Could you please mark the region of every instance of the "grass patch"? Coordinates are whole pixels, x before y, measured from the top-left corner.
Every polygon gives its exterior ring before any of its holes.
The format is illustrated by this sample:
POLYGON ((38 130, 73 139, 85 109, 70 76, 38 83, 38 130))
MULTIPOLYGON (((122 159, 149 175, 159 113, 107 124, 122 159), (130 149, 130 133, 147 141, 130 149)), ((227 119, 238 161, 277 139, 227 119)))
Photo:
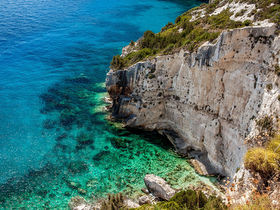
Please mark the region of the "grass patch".
POLYGON ((279 171, 279 167, 278 163, 279 159, 279 155, 278 155, 274 152, 265 148, 254 148, 247 151, 245 158, 245 168, 250 170, 250 171, 259 173, 261 177, 267 180, 273 175, 280 172, 279 171))
POLYGON ((193 210, 223 210, 228 208, 224 205, 224 204, 221 199, 214 196, 210 196, 207 198, 205 194, 203 192, 199 191, 189 190, 185 190, 187 191, 182 191, 177 193, 168 201, 166 201, 160 202, 154 205, 144 205, 138 208, 135 209, 140 210, 180 210, 184 209, 193 210))
MULTIPOLYGON (((244 22, 231 20, 230 17, 234 14, 227 9, 226 9, 218 14, 209 16, 219 7, 221 7, 228 2, 233 0, 217 0, 209 4, 203 4, 199 7, 194 8, 177 17, 174 24, 170 22, 165 26, 164 26, 160 32, 156 34, 151 31, 146 31, 136 46, 133 41, 130 45, 135 52, 133 52, 123 57, 118 55, 114 57, 111 63, 111 68, 114 70, 122 69, 131 65, 137 62, 156 55, 161 55, 168 54, 183 48, 191 52, 195 51, 202 44, 207 41, 212 42, 218 37, 223 30, 227 29, 231 29, 253 25, 250 20, 245 20, 244 22), (191 21, 193 11, 197 13, 198 19, 192 22, 191 21), (205 10, 205 16, 201 17, 198 10, 205 10)), ((249 16, 254 15, 254 21, 269 19, 272 22, 280 24, 280 4, 279 0, 239 0, 240 3, 245 2, 249 4, 255 4, 256 8, 249 16)), ((235 16, 242 16, 246 11, 242 10, 235 16)), ((278 73, 279 68, 274 71, 278 73)))
POLYGON ((264 116, 264 117, 256 121, 256 125, 257 125, 260 132, 262 133, 266 133, 270 136, 272 136, 274 133, 275 132, 273 126, 273 121, 272 117, 268 116, 264 116))
POLYGON ((280 135, 276 135, 267 145, 265 148, 261 147, 253 148, 248 150, 245 156, 245 160, 244 162, 245 168, 251 171, 252 172, 259 173, 259 174, 263 179, 265 181, 269 180, 270 178, 275 176, 276 175, 280 175, 280 135))

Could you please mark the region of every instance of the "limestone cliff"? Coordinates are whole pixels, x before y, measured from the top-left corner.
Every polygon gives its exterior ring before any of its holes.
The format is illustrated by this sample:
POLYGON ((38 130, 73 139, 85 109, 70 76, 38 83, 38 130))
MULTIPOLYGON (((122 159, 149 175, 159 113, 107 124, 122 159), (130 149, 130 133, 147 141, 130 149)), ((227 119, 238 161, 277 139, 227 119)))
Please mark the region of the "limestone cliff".
POLYGON ((107 89, 113 101, 112 112, 113 116, 124 119, 127 126, 151 130, 156 130, 160 133, 165 135, 171 140, 178 152, 183 153, 190 152, 197 155, 205 162, 209 163, 214 171, 221 174, 233 177, 236 171, 242 164, 242 160, 247 148, 244 140, 259 134, 256 125, 256 120, 268 115, 275 121, 280 112, 280 78, 275 69, 280 63, 280 38, 277 32, 277 25, 269 25, 251 26, 242 28, 223 31, 217 39, 214 44, 207 42, 200 46, 197 51, 191 53, 187 50, 182 49, 178 52, 168 55, 161 55, 133 65, 124 70, 110 71, 107 75, 106 83, 107 89))

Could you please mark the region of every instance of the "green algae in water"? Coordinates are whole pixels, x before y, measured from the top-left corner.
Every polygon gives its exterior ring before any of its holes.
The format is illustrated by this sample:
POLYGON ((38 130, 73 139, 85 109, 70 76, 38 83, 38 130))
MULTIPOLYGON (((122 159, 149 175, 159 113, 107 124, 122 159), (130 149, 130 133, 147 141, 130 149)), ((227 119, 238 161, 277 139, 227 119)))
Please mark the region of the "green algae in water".
POLYGON ((66 208, 71 197, 79 195, 89 200, 104 197, 109 193, 116 193, 120 192, 133 197, 137 195, 144 186, 143 178, 148 172, 162 177, 175 188, 184 189, 201 181, 211 184, 209 179, 196 174, 193 168, 188 164, 187 160, 180 157, 173 151, 172 146, 166 139, 154 133, 135 132, 122 128, 121 124, 108 122, 106 120, 107 114, 104 108, 107 104, 102 100, 106 95, 104 83, 93 84, 88 80, 78 80, 74 78, 54 86, 41 96, 45 106, 41 111, 53 124, 45 128, 56 133, 56 144, 52 151, 45 157, 48 162, 41 170, 32 171, 22 178, 11 180, 4 185, 0 186, 0 199, 1 209, 20 208, 66 208))

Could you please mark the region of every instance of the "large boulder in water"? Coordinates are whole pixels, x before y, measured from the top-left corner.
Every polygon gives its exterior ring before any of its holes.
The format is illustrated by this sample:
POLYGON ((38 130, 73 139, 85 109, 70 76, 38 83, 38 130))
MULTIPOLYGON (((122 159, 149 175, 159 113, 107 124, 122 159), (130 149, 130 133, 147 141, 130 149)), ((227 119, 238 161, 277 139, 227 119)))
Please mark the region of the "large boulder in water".
POLYGON ((165 180, 160 177, 153 174, 147 174, 144 179, 145 184, 148 190, 156 197, 164 200, 168 200, 175 195, 175 190, 170 187, 171 186, 167 184, 165 180))

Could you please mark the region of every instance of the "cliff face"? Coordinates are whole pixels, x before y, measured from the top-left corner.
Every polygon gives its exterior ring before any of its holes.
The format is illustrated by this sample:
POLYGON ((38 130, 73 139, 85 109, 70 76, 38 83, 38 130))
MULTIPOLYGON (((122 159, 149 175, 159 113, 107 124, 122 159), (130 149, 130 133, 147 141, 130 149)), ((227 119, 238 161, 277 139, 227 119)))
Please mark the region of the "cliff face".
POLYGON ((111 71, 107 74, 106 85, 113 102, 113 116, 125 119, 126 126, 141 128, 149 130, 156 130, 168 137, 180 153, 184 153, 197 151, 201 159, 209 161, 216 172, 232 177, 236 171, 242 164, 242 158, 247 149, 244 139, 257 135, 256 120, 266 115, 273 116, 279 116, 280 110, 279 91, 280 79, 275 70, 275 65, 279 65, 280 60, 280 38, 275 32, 275 27, 249 27, 223 32, 219 37, 215 44, 204 43, 195 54, 183 50, 172 55, 159 56, 153 59, 138 63, 125 70, 111 71))

